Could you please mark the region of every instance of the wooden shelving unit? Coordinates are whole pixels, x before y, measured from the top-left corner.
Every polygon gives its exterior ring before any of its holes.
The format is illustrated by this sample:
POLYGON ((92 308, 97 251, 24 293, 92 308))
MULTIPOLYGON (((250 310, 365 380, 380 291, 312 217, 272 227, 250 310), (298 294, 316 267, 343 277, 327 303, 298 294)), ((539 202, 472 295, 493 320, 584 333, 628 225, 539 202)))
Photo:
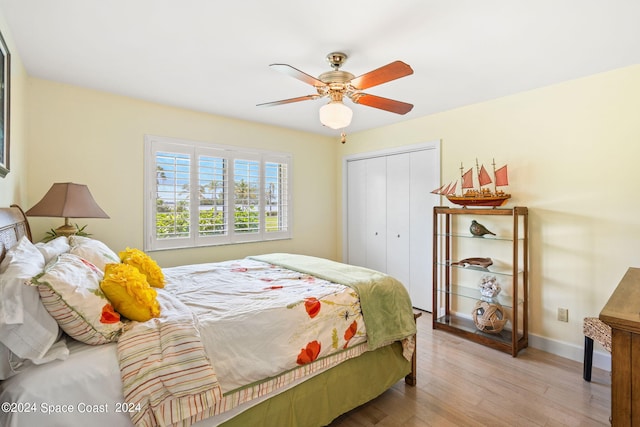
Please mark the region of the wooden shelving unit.
POLYGON ((435 207, 433 219, 433 328, 447 331, 510 354, 515 358, 519 351, 528 346, 528 210, 525 206, 508 209, 435 207), (494 298, 481 295, 479 283, 488 277, 494 278, 501 287, 500 293, 494 298), (494 311, 499 324, 503 318, 507 322, 493 330, 478 320, 484 312, 484 308, 478 308, 482 301, 486 302, 487 312, 494 311), (469 230, 473 219, 496 234, 481 237, 473 236, 469 230), (490 258, 493 264, 486 268, 456 263, 469 258, 490 258))

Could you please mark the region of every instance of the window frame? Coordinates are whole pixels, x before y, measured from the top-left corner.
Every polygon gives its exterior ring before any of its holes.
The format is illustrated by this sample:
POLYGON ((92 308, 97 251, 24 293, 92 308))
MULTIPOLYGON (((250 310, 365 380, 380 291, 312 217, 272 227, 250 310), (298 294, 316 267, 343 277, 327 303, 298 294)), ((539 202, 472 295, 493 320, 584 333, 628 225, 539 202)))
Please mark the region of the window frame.
POLYGON ((243 147, 149 135, 145 135, 144 140, 144 250, 149 251, 212 246, 288 239, 292 238, 293 229, 292 224, 293 217, 292 190, 293 161, 291 153, 255 149, 243 147), (157 228, 157 154, 163 152, 188 155, 190 160, 189 199, 189 237, 157 238, 157 228), (221 158, 226 159, 226 180, 224 214, 228 221, 225 235, 201 236, 199 229, 199 163, 202 156, 221 158), (257 200, 259 224, 256 233, 249 233, 236 230, 235 223, 235 160, 245 160, 258 162, 259 171, 257 200), (267 201, 266 176, 266 163, 277 163, 286 167, 286 178, 280 183, 279 193, 285 192, 282 202, 278 204, 286 217, 285 227, 276 231, 267 231, 266 210, 267 201))

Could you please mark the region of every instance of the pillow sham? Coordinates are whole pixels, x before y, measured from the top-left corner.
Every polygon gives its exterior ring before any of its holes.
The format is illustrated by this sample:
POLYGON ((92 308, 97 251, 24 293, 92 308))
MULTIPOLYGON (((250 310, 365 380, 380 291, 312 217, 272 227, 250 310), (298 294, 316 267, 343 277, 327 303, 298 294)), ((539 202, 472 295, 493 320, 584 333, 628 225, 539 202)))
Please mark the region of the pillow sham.
POLYGON ((103 273, 94 265, 85 259, 71 253, 66 253, 58 256, 56 260, 47 265, 44 272, 34 277, 30 282, 37 286, 44 306, 65 332, 72 337, 82 342, 92 345, 104 344, 116 340, 123 328, 123 324, 111 304, 100 289, 99 284, 103 277, 103 273))
POLYGON ((156 262, 141 250, 127 247, 125 250, 120 252, 119 256, 122 263, 136 267, 141 273, 145 275, 149 284, 153 287, 160 288, 164 288, 164 275, 161 269, 156 262))
POLYGON ((69 239, 70 248, 69 252, 82 258, 90 262, 104 272, 104 268, 107 263, 118 263, 120 260, 117 254, 113 251, 105 244, 99 240, 93 239, 88 237, 72 235, 69 239))
POLYGON ((41 242, 36 243, 35 245, 44 257, 45 265, 57 256, 70 250, 70 247, 67 236, 60 236, 56 238, 45 243, 41 242))
POLYGON ((128 319, 143 322, 148 320, 154 317, 158 317, 160 313, 160 307, 157 298, 157 291, 148 284, 146 276, 139 271, 136 267, 125 264, 108 264, 105 268, 104 280, 99 284, 102 290, 114 307, 116 311, 128 319))

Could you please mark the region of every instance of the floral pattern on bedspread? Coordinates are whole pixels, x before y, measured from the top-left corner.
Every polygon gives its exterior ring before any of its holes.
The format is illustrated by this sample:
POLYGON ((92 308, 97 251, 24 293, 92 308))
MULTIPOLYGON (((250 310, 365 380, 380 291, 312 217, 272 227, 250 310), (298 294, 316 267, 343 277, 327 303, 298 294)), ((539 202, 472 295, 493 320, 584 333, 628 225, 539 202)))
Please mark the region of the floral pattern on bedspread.
POLYGON ((243 259, 225 262, 168 268, 164 270, 166 279, 165 290, 175 295, 191 309, 198 319, 202 341, 224 392, 247 386, 354 346, 366 340, 366 329, 362 317, 358 295, 349 287, 266 263, 250 259, 243 259))

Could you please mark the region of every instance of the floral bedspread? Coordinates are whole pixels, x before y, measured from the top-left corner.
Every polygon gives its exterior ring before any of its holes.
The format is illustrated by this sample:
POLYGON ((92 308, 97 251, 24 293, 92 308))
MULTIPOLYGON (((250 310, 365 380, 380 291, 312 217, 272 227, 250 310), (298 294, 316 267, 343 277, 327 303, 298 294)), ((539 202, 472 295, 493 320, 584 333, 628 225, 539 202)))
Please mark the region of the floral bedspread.
POLYGON ((274 376, 366 341, 366 329, 364 324, 358 294, 349 287, 266 263, 250 259, 242 259, 225 262, 184 266, 164 269, 166 281, 165 290, 178 297, 196 316, 203 345, 211 361, 223 392, 228 392, 274 376))
POLYGON ((389 276, 371 270, 307 256, 284 254, 269 255, 217 263, 199 264, 164 269, 166 284, 158 293, 162 317, 142 323, 133 322, 122 335, 118 344, 125 396, 128 402, 140 402, 142 409, 132 420, 139 426, 164 425, 189 425, 198 420, 227 411, 241 403, 285 386, 297 378, 314 373, 387 343, 402 339, 405 355, 409 359, 413 350, 411 337, 415 331, 410 299, 403 285, 389 276), (371 330, 365 328, 365 318, 371 330))

